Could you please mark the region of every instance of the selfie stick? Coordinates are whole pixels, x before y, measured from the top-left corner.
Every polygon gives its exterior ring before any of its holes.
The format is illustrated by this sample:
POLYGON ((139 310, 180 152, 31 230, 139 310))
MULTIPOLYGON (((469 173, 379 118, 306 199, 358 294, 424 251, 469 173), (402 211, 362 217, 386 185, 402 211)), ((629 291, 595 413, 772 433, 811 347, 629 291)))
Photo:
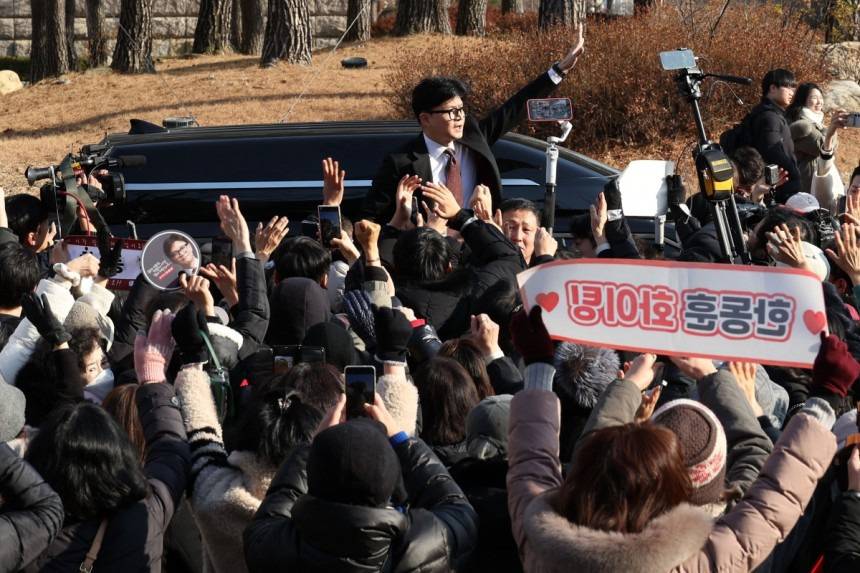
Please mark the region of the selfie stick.
POLYGON ((548 145, 546 149, 546 187, 544 203, 544 211, 542 224, 551 235, 554 227, 556 181, 558 157, 559 153, 558 146, 566 140, 572 130, 572 124, 568 121, 559 122, 562 129, 562 133, 559 137, 551 136, 547 138, 548 145))

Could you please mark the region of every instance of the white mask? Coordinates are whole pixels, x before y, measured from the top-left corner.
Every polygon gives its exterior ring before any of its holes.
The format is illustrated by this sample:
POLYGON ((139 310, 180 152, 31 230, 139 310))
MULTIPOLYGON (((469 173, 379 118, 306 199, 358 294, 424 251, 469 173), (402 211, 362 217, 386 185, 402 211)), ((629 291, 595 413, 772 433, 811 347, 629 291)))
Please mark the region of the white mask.
POLYGON ((84 396, 86 400, 100 405, 114 387, 114 375, 111 369, 109 368, 104 370, 91 382, 84 387, 84 396))

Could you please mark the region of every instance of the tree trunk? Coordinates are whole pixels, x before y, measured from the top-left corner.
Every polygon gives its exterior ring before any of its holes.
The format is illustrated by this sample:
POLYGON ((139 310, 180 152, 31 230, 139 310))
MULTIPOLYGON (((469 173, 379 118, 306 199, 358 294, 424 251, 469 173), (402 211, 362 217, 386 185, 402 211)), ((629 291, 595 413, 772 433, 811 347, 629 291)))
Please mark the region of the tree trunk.
POLYGON ((486 29, 487 0, 459 0, 459 5, 456 28, 456 35, 484 36, 486 29))
POLYGON ((242 30, 243 25, 241 7, 241 0, 230 0, 231 8, 230 41, 230 46, 233 51, 241 51, 242 35, 243 37, 242 30))
POLYGON ((451 34, 451 29, 447 10, 448 4, 447 0, 399 0, 397 10, 395 29, 395 35, 406 35, 420 33, 434 33, 451 34))
POLYGON ((356 41, 363 42, 369 40, 371 36, 371 0, 348 0, 347 25, 353 23, 345 38, 348 41, 356 41))
POLYGON ((122 0, 117 41, 111 66, 116 71, 127 73, 154 73, 155 69, 152 57, 152 0, 122 0))
POLYGON ((36 82, 45 78, 59 76, 68 71, 68 61, 65 28, 65 15, 62 0, 32 0, 31 7, 32 40, 31 49, 31 71, 30 78, 31 82, 36 82))
POLYGON ((513 13, 518 14, 522 14, 524 11, 523 0, 502 0, 501 9, 503 14, 513 13))
POLYGON ((293 63, 303 63, 310 64, 312 35, 309 9, 307 0, 269 0, 267 21, 262 51, 261 65, 267 66, 272 65, 278 60, 284 60, 293 63))
POLYGON ((68 63, 69 69, 73 71, 77 69, 77 54, 75 48, 75 0, 65 0, 65 28, 67 51, 68 63))
POLYGON ((260 54, 263 44, 264 22, 265 0, 240 0, 242 13, 242 40, 240 51, 245 54, 254 55, 260 54))
POLYGON ((195 32, 192 53, 220 53, 229 50, 229 46, 231 26, 232 0, 201 0, 195 32))
POLYGON ((104 6, 102 0, 86 0, 86 16, 88 43, 88 55, 90 67, 100 67, 106 65, 108 59, 107 36, 104 24, 104 6))
POLYGON ((586 0, 541 0, 539 8, 539 25, 542 30, 553 25, 576 26, 585 21, 586 7, 586 0))

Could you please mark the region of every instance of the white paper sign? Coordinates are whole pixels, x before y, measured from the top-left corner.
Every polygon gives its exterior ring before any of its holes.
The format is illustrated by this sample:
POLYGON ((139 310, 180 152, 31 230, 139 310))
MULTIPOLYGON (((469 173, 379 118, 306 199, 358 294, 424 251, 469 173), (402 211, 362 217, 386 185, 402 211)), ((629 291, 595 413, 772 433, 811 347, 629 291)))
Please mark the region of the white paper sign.
POLYGON ((827 326, 821 282, 811 273, 795 269, 716 264, 612 259, 580 259, 553 262, 519 273, 518 280, 525 309, 537 304, 543 308, 543 319, 553 339, 623 350, 646 351, 668 355, 691 356, 808 368, 812 365, 819 349, 821 332, 826 332, 827 326))
MULTIPOLYGON (((121 259, 121 272, 109 279, 107 287, 112 290, 130 290, 141 271, 140 259, 142 250, 146 242, 142 240, 124 238, 121 259)), ((86 253, 90 253, 99 258, 100 254, 96 236, 66 236, 63 243, 67 246, 70 258, 73 259, 86 253)), ((111 246, 119 239, 112 237, 111 246)))
POLYGON ((652 217, 666 214, 668 209, 668 190, 665 177, 674 173, 675 165, 673 161, 643 160, 631 161, 620 175, 618 181, 619 190, 621 194, 624 214, 628 216, 652 217))

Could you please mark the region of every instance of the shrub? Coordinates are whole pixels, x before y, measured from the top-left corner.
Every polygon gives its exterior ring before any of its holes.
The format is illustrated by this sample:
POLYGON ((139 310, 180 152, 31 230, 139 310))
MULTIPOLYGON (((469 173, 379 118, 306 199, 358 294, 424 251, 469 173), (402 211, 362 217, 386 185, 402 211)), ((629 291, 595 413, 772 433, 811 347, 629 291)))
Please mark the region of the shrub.
MULTIPOLYGON (((596 157, 606 157, 638 147, 678 152, 677 137, 694 139, 695 132, 689 104, 680 96, 672 73, 661 71, 658 52, 685 47, 695 50, 704 71, 753 77, 752 86, 724 85, 707 79, 703 85, 702 111, 712 139, 717 139, 722 130, 738 120, 760 100, 760 79, 768 69, 779 67, 792 69, 801 81, 822 81, 825 72, 821 58, 811 56, 815 35, 798 19, 786 20, 773 5, 740 6, 728 8, 711 38, 710 33, 723 2, 702 6, 692 19, 669 7, 652 9, 633 17, 588 22, 586 51, 575 70, 553 95, 572 98, 574 110, 574 130, 566 145, 596 157), (736 93, 744 102, 738 105, 736 93)), ((388 79, 392 87, 391 100, 401 117, 411 117, 409 102, 412 88, 421 78, 431 75, 454 75, 464 80, 472 91, 467 101, 471 112, 479 115, 488 112, 563 55, 573 33, 569 30, 538 31, 533 15, 518 18, 513 25, 495 27, 505 31, 461 45, 457 40, 436 42, 420 53, 404 51, 388 79)), ((541 135, 535 127, 524 122, 520 131, 541 135)))

